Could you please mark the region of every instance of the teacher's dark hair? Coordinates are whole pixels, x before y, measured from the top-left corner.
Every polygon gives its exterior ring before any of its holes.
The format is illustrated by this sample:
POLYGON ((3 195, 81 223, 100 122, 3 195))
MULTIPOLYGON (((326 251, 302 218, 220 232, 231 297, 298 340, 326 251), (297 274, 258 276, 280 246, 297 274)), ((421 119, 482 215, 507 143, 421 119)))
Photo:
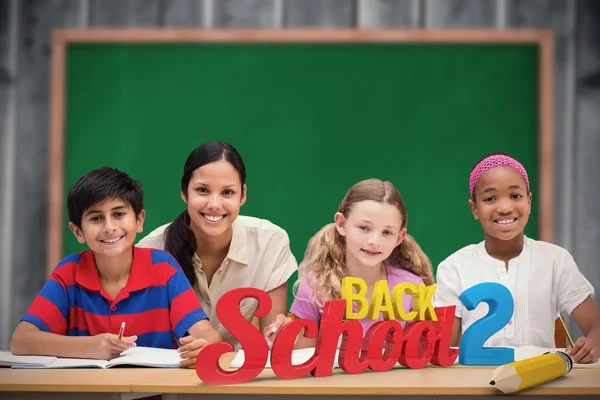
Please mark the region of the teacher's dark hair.
MULTIPOLYGON (((238 152, 230 143, 220 141, 205 143, 193 150, 186 160, 184 167, 183 175, 181 179, 181 191, 188 197, 188 188, 191 177, 195 170, 207 164, 224 160, 230 163, 237 171, 240 177, 242 189, 241 195, 244 196, 243 189, 246 179, 246 172, 244 163, 241 156, 238 152)), ((175 257, 192 286, 194 286, 197 282, 193 264, 193 256, 196 250, 196 242, 195 237, 190 227, 190 217, 188 210, 184 210, 165 231, 165 250, 175 257)))

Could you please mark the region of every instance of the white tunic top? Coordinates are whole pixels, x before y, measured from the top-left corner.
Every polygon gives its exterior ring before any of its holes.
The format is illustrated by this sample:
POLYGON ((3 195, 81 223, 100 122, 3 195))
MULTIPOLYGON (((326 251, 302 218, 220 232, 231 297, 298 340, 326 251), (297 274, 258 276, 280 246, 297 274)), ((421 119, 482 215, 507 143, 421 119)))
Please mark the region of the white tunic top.
MULTIPOLYGON (((221 296, 230 290, 242 287, 251 287, 260 289, 268 292, 284 284, 298 268, 296 260, 290 249, 288 235, 283 229, 267 220, 244 216, 238 216, 232 226, 232 239, 228 253, 221 265, 215 273, 209 287, 205 274, 202 270, 202 262, 195 253, 193 259, 197 284, 194 288, 203 308, 212 324, 219 332, 225 341, 230 342, 237 350, 241 349, 239 343, 221 324, 216 315, 216 305, 221 296)), ((155 248, 164 250, 165 244, 165 229, 171 224, 166 224, 154 230, 140 241, 136 246, 155 248)), ((252 321, 257 307, 257 300, 248 298, 241 302, 240 311, 248 321, 252 321)))
POLYGON ((589 296, 594 296, 594 288, 580 272, 573 258, 567 250, 553 244, 535 240, 525 237, 522 254, 509 261, 508 271, 504 262, 493 258, 486 251, 484 242, 467 246, 450 256, 439 265, 436 276, 437 286, 434 299, 434 307, 456 305, 456 317, 462 318, 462 332, 464 333, 469 326, 487 314, 489 305, 480 303, 474 310, 468 311, 458 299, 459 295, 468 288, 482 282, 496 282, 504 285, 509 289, 514 300, 514 311, 511 321, 502 329, 493 335, 485 342, 485 346, 512 346, 516 347, 531 345, 548 348, 554 348, 554 325, 559 312, 570 313, 589 296))

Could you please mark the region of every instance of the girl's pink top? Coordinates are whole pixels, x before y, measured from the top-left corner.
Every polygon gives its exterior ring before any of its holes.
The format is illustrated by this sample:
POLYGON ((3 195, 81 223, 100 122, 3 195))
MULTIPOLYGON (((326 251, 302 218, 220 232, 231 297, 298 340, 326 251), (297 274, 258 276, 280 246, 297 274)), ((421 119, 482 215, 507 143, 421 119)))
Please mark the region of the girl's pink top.
MULTIPOLYGON (((305 279, 300 284, 294 301, 291 307, 290 312, 299 318, 310 319, 320 324, 323 307, 313 300, 313 290, 305 279)), ((396 285, 406 282, 414 283, 415 285, 424 283, 420 277, 408 271, 394 267, 386 263, 388 288, 389 286, 390 293, 396 285)), ((404 293, 402 303, 405 312, 411 311, 412 307, 412 295, 404 293)), ((363 328, 363 335, 367 331, 369 327, 378 321, 366 319, 359 320, 363 328)), ((404 328, 406 322, 399 321, 404 328)), ((381 313, 378 320, 379 321, 383 320, 381 313)), ((356 311, 357 307, 355 303, 353 309, 356 311)))

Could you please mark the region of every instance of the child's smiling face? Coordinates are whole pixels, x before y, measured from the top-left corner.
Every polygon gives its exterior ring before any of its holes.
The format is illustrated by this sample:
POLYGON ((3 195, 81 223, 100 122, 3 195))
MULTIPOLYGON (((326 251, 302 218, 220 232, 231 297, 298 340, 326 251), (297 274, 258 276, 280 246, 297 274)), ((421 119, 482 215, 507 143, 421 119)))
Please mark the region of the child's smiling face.
POLYGON ((338 212, 335 216, 336 228, 341 236, 345 237, 346 245, 346 263, 366 268, 379 267, 383 261, 387 259, 395 248, 402 242, 406 234, 406 228, 402 228, 402 217, 397 207, 389 204, 368 200, 353 204, 347 218, 338 212))
POLYGON ((86 243, 96 256, 111 258, 120 256, 131 251, 134 245, 136 234, 142 232, 145 213, 143 209, 137 217, 130 204, 119 198, 108 198, 92 206, 84 212, 81 221, 81 228, 72 223, 68 224, 80 243, 86 243))
POLYGON ((486 239, 492 238, 504 241, 511 240, 523 233, 531 211, 532 194, 528 192, 526 183, 521 174, 511 167, 495 167, 482 174, 477 183, 474 190, 474 200, 469 200, 469 205, 474 217, 481 222, 486 239))

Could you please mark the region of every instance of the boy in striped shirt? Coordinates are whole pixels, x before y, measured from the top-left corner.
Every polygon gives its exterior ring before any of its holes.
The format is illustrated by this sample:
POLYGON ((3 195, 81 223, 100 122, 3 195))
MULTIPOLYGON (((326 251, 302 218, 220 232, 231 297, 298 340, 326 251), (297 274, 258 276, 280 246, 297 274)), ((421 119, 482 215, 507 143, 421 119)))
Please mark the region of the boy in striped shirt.
POLYGON ((82 176, 71 188, 67 201, 71 230, 80 243, 86 243, 90 250, 69 255, 58 264, 15 330, 10 345, 13 354, 42 355, 79 358, 110 359, 134 345, 161 348, 179 348, 182 359, 181 366, 194 368, 198 351, 207 344, 221 340, 219 333, 213 328, 180 267, 170 254, 160 250, 139 248, 134 245, 136 234, 142 232, 145 216, 141 184, 120 170, 104 167, 82 176), (119 330, 125 321, 125 335, 119 338, 119 330))

